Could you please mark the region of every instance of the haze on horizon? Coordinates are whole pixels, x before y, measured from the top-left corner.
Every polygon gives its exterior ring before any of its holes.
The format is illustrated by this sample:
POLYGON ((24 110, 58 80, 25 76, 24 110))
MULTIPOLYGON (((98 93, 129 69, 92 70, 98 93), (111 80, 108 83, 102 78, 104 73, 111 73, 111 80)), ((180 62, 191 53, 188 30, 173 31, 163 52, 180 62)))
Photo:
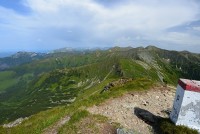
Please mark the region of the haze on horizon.
POLYGON ((65 47, 78 48, 109 47, 116 46, 125 47, 129 46, 134 47, 154 45, 160 48, 178 50, 185 50, 200 53, 200 1, 198 0, 151 0, 68 0, 6 0, 0 0, 0 37, 1 43, 0 48, 0 52, 13 51, 32 51, 51 50, 65 47))

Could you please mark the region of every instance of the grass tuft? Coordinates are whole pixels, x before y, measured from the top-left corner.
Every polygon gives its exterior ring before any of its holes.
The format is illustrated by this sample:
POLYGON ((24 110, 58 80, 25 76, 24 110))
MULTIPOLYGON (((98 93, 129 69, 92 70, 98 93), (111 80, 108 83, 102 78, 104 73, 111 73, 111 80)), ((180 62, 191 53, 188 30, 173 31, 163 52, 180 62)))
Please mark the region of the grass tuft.
POLYGON ((197 130, 191 129, 185 126, 177 126, 173 124, 170 120, 171 119, 163 119, 160 123, 160 130, 162 134, 198 134, 198 131, 197 130))
POLYGON ((70 119, 69 122, 69 124, 71 124, 75 123, 79 121, 83 118, 88 116, 89 114, 89 112, 85 110, 80 110, 82 111, 79 111, 73 114, 70 119))

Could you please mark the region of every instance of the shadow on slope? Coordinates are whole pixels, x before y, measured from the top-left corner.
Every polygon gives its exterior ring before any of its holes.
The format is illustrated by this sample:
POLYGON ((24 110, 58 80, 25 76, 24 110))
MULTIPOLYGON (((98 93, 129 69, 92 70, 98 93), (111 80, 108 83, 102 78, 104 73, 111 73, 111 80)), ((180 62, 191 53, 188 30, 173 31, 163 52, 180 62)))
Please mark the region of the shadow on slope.
POLYGON ((147 110, 136 107, 135 109, 134 107, 134 113, 139 119, 143 120, 143 121, 151 126, 153 130, 153 133, 158 134, 198 134, 198 132, 197 131, 184 126, 176 126, 171 122, 169 118, 165 118, 158 116, 155 115, 148 111, 147 110))

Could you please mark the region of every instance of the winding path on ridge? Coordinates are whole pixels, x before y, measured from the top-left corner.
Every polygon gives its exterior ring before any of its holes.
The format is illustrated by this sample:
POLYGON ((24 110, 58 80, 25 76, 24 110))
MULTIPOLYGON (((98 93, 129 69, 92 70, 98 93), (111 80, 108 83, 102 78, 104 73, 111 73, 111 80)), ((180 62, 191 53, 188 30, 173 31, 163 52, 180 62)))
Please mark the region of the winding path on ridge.
MULTIPOLYGON (((164 111, 172 108, 173 100, 175 95, 175 91, 174 87, 163 87, 159 86, 161 87, 155 87, 149 90, 139 92, 137 91, 129 93, 117 98, 107 100, 107 101, 103 103, 98 106, 95 106, 87 108, 88 111, 93 114, 100 114, 105 116, 109 118, 112 122, 116 122, 119 123, 125 128, 134 130, 142 134, 152 134, 152 130, 151 126, 147 124, 142 120, 137 117, 134 113, 134 108, 139 108, 144 109, 148 111, 157 116, 165 117, 169 117, 168 116, 164 111)), ((57 122, 43 131, 43 134, 57 134, 60 127, 61 127, 66 123, 67 123, 71 117, 67 116, 63 118, 62 118, 57 122)))
POLYGON ((62 126, 70 120, 70 118, 71 117, 67 116, 62 118, 57 122, 55 123, 57 124, 54 124, 46 129, 44 130, 43 134, 57 134, 60 127, 62 126))
POLYGON ((134 108, 139 108, 144 109, 157 116, 165 117, 169 117, 168 116, 165 111, 172 108, 173 101, 175 94, 175 89, 171 87, 163 87, 159 86, 161 87, 156 87, 144 92, 133 92, 114 99, 111 99, 103 103, 98 106, 95 106, 88 108, 88 111, 93 114, 100 114, 105 116, 109 118, 111 121, 119 123, 125 128, 130 129, 136 130, 138 132, 144 134, 152 134, 152 130, 151 126, 147 124, 142 120, 137 117, 134 113, 134 108))

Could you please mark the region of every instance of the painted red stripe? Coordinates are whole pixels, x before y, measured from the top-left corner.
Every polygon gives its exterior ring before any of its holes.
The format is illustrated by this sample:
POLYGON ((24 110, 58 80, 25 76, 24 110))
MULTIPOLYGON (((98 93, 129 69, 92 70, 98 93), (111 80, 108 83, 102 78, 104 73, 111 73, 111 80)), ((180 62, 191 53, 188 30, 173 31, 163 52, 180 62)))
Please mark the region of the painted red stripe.
POLYGON ((199 92, 200 94, 200 86, 192 81, 192 80, 183 79, 179 79, 178 84, 185 90, 196 92, 199 92))

